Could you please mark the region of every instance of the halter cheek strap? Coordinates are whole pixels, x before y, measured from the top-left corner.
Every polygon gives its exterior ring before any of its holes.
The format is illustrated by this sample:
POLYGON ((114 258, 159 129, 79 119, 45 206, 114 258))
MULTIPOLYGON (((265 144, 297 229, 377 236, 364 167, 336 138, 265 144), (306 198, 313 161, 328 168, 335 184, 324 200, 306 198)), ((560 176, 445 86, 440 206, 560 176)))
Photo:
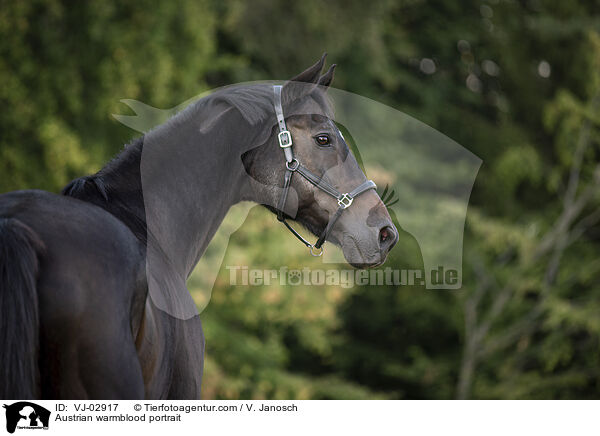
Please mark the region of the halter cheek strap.
POLYGON ((278 137, 279 146, 283 149, 286 161, 286 168, 284 179, 283 191, 278 204, 277 211, 277 218, 303 243, 308 247, 313 256, 320 256, 324 253, 322 246, 330 234, 335 224, 340 217, 343 211, 352 205, 354 198, 371 189, 377 189, 375 184, 372 180, 367 180, 350 192, 346 193, 340 193, 337 189, 322 178, 315 175, 302 165, 294 156, 292 147, 293 143, 291 134, 287 128, 283 112, 281 94, 282 90, 282 86, 274 85, 274 106, 279 130, 278 137), (284 211, 291 183, 292 177, 295 171, 312 184, 318 188, 336 199, 339 207, 330 219, 326 227, 314 245, 301 236, 285 219, 284 211))

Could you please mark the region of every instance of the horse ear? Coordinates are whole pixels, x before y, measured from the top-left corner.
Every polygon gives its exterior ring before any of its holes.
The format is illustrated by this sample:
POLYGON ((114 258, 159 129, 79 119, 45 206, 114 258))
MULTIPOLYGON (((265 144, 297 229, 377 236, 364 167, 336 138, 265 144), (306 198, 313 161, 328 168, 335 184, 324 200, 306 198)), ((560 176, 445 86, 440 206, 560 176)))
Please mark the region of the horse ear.
POLYGON ((324 53, 319 61, 298 75, 291 79, 291 81, 309 83, 317 83, 324 64, 327 53, 324 53))
POLYGON ((332 64, 326 73, 320 77, 318 81, 318 85, 325 87, 329 87, 333 81, 335 66, 336 68, 336 64, 332 64))

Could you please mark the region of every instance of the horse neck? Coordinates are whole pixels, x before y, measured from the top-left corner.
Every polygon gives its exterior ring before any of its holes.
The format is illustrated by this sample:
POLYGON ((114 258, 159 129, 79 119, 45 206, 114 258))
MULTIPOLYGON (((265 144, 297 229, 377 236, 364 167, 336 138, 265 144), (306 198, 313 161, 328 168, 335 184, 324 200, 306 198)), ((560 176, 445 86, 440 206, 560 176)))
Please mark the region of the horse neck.
POLYGON ((240 132, 240 126, 247 125, 237 111, 228 109, 210 121, 210 129, 202 129, 202 114, 192 111, 183 112, 170 121, 129 144, 120 154, 96 174, 73 181, 63 190, 63 194, 96 204, 117 217, 129 228, 145 247, 152 244, 168 255, 168 262, 182 275, 189 274, 210 242, 230 207, 243 199, 255 199, 248 195, 249 185, 240 157, 243 147, 248 145, 240 142, 249 136, 240 132))
POLYGON ((191 272, 208 245, 232 205, 240 201, 246 179, 240 156, 245 136, 232 126, 244 125, 237 111, 229 110, 212 120, 208 130, 202 129, 202 114, 191 112, 174 119, 162 127, 146 135, 140 162, 140 174, 146 217, 148 244, 156 244, 160 249, 160 255, 181 275, 187 277, 191 272))

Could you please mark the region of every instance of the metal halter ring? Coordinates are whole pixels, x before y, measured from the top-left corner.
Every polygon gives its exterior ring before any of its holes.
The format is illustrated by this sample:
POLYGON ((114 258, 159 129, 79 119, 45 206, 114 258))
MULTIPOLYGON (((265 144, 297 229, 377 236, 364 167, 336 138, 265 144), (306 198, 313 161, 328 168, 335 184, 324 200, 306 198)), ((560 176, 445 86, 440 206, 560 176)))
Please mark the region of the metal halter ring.
POLYGON ((288 162, 286 162, 286 168, 290 171, 297 171, 295 170, 299 167, 299 163, 298 160, 295 158, 288 162), (291 164, 293 165, 290 165, 291 164))
POLYGON ((338 200, 338 204, 341 208, 345 209, 349 207, 352 203, 353 202, 353 198, 348 195, 348 193, 344 193, 338 200))
POLYGON ((324 251, 324 249, 321 245, 321 247, 317 248, 312 245, 310 245, 310 251, 311 255, 315 257, 319 257, 323 255, 324 251), (315 251, 315 250, 319 250, 320 251, 315 251))

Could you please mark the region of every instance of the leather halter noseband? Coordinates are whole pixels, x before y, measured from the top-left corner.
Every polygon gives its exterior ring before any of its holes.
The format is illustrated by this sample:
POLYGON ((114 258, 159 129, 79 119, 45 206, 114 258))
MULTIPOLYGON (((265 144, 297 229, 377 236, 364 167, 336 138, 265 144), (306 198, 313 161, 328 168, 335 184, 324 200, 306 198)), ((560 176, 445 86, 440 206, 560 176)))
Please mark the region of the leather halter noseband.
POLYGON ((280 147, 284 150, 286 162, 283 191, 278 204, 277 217, 298 239, 308 247, 313 256, 320 256, 324 253, 322 246, 331 232, 336 222, 340 217, 343 211, 352 205, 353 199, 371 189, 377 189, 374 181, 368 180, 363 183, 350 192, 346 193, 341 193, 321 177, 316 176, 302 165, 294 156, 292 148, 293 143, 291 134, 287 129, 283 113, 281 95, 282 85, 274 85, 274 104, 279 130, 278 139, 280 147), (339 207, 314 245, 309 242, 296 231, 286 220, 284 214, 284 210, 288 195, 292 177, 295 171, 315 186, 336 199, 339 207))

